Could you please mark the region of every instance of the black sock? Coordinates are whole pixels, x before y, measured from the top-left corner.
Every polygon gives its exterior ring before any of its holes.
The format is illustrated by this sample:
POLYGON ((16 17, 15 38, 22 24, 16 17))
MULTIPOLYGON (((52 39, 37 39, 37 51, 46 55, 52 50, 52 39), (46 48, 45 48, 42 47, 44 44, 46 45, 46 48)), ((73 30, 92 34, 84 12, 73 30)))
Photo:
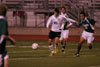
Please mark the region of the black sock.
POLYGON ((78 45, 77 51, 78 55, 80 53, 81 45, 78 45))
POLYGON ((90 44, 89 49, 92 49, 92 45, 91 46, 90 44))
POLYGON ((63 42, 61 42, 61 45, 63 45, 63 42))
POLYGON ((63 51, 66 47, 63 43, 62 48, 63 51))

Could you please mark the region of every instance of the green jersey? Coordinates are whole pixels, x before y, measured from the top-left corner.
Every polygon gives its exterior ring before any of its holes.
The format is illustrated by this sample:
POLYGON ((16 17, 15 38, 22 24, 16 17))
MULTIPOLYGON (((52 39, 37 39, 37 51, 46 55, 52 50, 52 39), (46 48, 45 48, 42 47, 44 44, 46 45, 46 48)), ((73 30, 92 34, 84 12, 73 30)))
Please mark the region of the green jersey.
MULTIPOLYGON (((1 16, 0 17, 0 39, 1 41, 1 36, 4 35, 8 35, 8 24, 6 19, 1 16)), ((4 39, 2 43, 0 45, 0 54, 4 53, 6 50, 6 39, 4 39)))
POLYGON ((84 20, 80 20, 79 28, 81 26, 83 26, 85 31, 92 33, 94 33, 94 29, 95 21, 93 19, 89 18, 86 17, 84 20))

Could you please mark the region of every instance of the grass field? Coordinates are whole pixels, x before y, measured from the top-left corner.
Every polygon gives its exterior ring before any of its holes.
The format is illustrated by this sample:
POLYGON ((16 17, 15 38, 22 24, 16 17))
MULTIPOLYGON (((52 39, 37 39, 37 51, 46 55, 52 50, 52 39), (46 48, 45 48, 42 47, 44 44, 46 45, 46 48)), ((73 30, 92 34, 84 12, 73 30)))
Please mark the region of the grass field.
POLYGON ((50 52, 48 48, 47 41, 17 41, 16 44, 16 46, 9 45, 11 44, 8 42, 7 48, 9 56, 9 66, 12 67, 100 67, 100 42, 94 42, 93 45, 93 49, 91 50, 88 49, 85 44, 84 44, 82 48, 80 57, 74 57, 74 55, 76 51, 77 46, 77 42, 68 42, 68 43, 67 47, 66 52, 65 54, 61 53, 61 46, 59 46, 59 50, 58 54, 54 55, 56 56, 50 57, 49 58, 49 54, 50 52), (35 42, 39 44, 39 48, 37 50, 33 50, 31 47, 31 44, 35 42))

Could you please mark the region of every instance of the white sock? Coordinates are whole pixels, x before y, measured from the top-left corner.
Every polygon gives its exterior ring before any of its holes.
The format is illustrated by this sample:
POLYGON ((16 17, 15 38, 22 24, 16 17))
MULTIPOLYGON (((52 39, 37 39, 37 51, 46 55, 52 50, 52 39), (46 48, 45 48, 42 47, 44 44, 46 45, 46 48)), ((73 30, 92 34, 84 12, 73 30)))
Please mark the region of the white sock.
POLYGON ((49 48, 52 53, 54 53, 54 50, 53 45, 49 45, 49 48))

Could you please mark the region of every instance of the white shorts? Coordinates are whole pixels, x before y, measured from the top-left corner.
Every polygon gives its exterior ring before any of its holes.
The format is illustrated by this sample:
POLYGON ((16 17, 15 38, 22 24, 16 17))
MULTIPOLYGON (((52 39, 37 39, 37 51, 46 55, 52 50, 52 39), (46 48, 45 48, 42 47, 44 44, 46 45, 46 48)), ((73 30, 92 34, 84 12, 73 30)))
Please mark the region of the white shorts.
POLYGON ((0 53, 0 67, 4 64, 4 60, 8 59, 8 54, 7 54, 3 57, 2 53, 1 55, 0 53))
POLYGON ((81 37, 85 39, 85 41, 86 39, 88 43, 91 44, 94 39, 93 33, 88 33, 90 32, 83 31, 83 32, 81 37))
POLYGON ((61 33, 61 35, 60 40, 67 39, 69 34, 69 30, 63 30, 61 33))

